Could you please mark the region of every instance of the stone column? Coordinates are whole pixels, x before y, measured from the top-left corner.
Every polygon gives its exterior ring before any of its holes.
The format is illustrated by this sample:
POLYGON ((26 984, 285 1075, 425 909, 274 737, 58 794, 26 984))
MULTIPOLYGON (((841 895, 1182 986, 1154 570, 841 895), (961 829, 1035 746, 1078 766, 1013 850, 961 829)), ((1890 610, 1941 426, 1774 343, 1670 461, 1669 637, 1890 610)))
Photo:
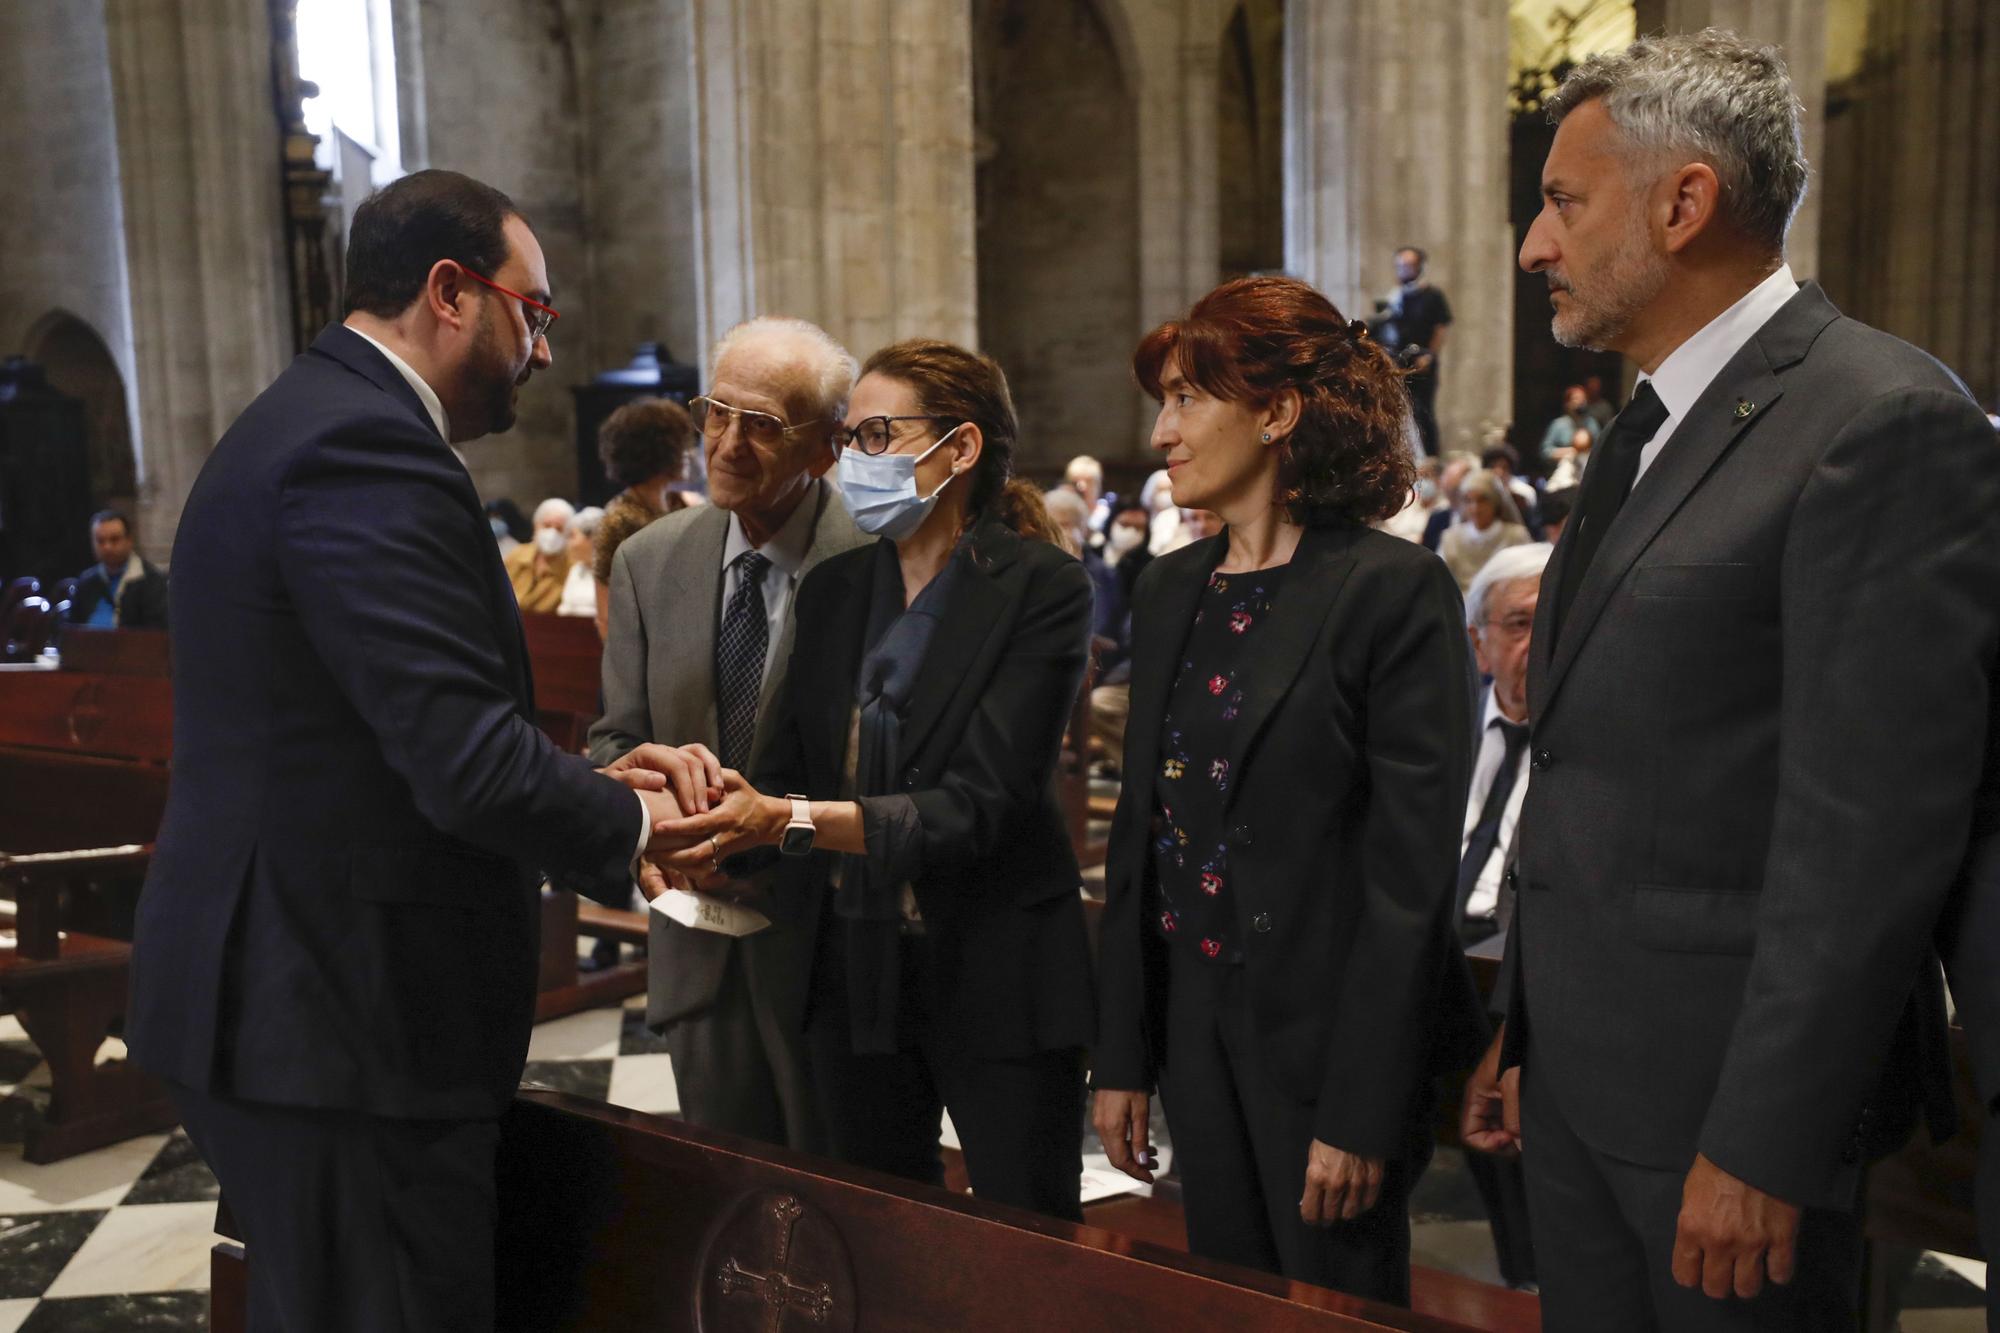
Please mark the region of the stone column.
POLYGON ((1135 338, 1182 311, 1219 281, 1219 201, 1216 174, 1218 73, 1223 32, 1230 6, 1222 0, 1167 0, 1163 3, 1129 5, 1141 19, 1132 23, 1139 109, 1140 267, 1140 310, 1135 338))
POLYGON ((1824 281, 1829 294, 1845 312, 1922 346, 1960 374, 1991 412, 2000 387, 2000 248, 2000 117, 1991 89, 2000 81, 2000 6, 1963 0, 1900 0, 1871 4, 1866 19, 1866 50, 1859 69, 1839 85, 1830 118, 1824 223, 1824 281))
POLYGON ((1813 169, 1809 187, 1787 239, 1787 260, 1801 281, 1818 275, 1825 138, 1828 7, 1824 0, 1636 0, 1637 30, 1642 33, 1693 32, 1710 26, 1727 30, 1749 40, 1778 47, 1783 51, 1795 91, 1804 108, 1801 129, 1806 156, 1813 169))
POLYGON ((755 314, 792 314, 818 322, 859 356, 894 338, 926 333, 971 345, 976 337, 970 7, 960 0, 693 0, 690 63, 693 109, 697 322, 703 351, 728 327, 755 314))
POLYGON ((288 359, 278 127, 273 105, 270 20, 265 0, 122 0, 106 6, 112 97, 115 113, 140 431, 148 464, 140 508, 149 549, 165 557, 185 498, 210 448, 239 412, 270 383, 288 359))
MULTIPOLYGON (((134 358, 127 297, 126 253, 119 190, 120 166, 112 111, 104 7, 100 0, 78 0, 60 5, 0 5, 0 161, 15 184, 0 215, 0 355, 27 352, 39 326, 61 311, 87 323, 108 347, 126 383, 128 420, 134 415, 134 358)), ((143 441, 134 439, 141 478, 149 469, 143 441)), ((148 551, 166 552, 144 533, 148 551)))
POLYGON ((1288 0, 1286 15, 1286 253, 1288 270, 1320 287, 1349 317, 1365 317, 1394 283, 1393 251, 1402 244, 1421 245, 1430 255, 1428 278, 1447 293, 1455 317, 1442 360, 1438 415, 1444 449, 1477 449, 1485 430, 1510 418, 1514 257, 1508 210, 1507 14, 1504 6, 1447 0, 1288 0))

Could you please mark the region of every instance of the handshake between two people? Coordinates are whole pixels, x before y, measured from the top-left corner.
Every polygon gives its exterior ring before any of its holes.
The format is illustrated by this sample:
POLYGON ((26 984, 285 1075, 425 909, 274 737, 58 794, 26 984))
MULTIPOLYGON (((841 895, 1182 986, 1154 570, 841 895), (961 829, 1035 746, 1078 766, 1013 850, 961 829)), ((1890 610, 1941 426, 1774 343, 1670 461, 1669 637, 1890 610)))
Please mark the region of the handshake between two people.
POLYGON ((679 746, 651 743, 639 746, 599 771, 633 789, 646 805, 652 832, 637 869, 640 890, 649 901, 671 888, 709 891, 730 880, 722 865, 725 857, 779 840, 789 812, 789 803, 762 796, 738 771, 725 768, 707 746, 697 743, 679 746))

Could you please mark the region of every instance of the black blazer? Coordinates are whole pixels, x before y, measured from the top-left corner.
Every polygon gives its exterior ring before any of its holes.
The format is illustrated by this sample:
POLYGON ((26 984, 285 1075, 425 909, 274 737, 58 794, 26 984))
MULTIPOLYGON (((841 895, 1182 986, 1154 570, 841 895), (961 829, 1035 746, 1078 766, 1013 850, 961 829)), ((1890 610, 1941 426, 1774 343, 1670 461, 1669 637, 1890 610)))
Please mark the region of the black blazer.
MULTIPOLYGON (((1486 1032, 1453 921, 1458 853, 1469 782, 1475 684, 1458 588, 1441 561, 1423 548, 1365 527, 1310 527, 1302 536, 1257 657, 1246 665, 1247 687, 1227 819, 1246 978, 1269 1074, 1290 1096, 1316 1105, 1315 1137, 1350 1152, 1399 1157, 1431 1132, 1415 1112, 1430 1074, 1474 1062, 1486 1032)), ((1164 1045, 1165 945, 1152 926, 1150 829, 1160 730, 1180 655, 1203 588, 1227 549, 1223 534, 1156 559, 1138 581, 1133 617, 1132 704, 1124 751, 1125 782, 1112 827, 1100 962, 1102 1005, 1093 1081, 1100 1089, 1152 1089, 1164 1045)))
POLYGON ((210 454, 185 506, 175 550, 173 783, 150 872, 138 905, 128 1043, 141 1066, 181 1084, 263 1101, 414 1117, 496 1116, 509 1102, 524 1064, 535 995, 538 913, 535 867, 567 874, 579 888, 622 901, 643 819, 635 796, 548 741, 535 726, 528 662, 513 595, 471 481, 395 368, 359 335, 332 327, 244 412, 210 454))
MULTIPOLYGON (((129 558, 143 566, 144 575, 134 580, 129 573, 122 584, 118 613, 118 628, 165 629, 169 623, 169 582, 167 572, 145 561, 136 552, 129 558)), ((76 588, 66 619, 72 623, 86 623, 107 594, 108 586, 100 565, 94 565, 78 576, 76 588)))
MULTIPOLYGON (((952 600, 935 631, 902 729, 902 786, 915 810, 914 836, 899 847, 894 812, 877 798, 862 800, 869 850, 907 868, 937 962, 928 972, 939 988, 927 997, 937 1029, 981 1054, 1004 1059, 1090 1044, 1094 1011, 1077 863, 1052 782, 1064 727, 1080 687, 1090 636, 1091 588, 1080 563, 1051 544, 1023 539, 990 517, 973 528, 952 600)), ((794 654, 755 778, 759 790, 834 800, 841 785, 876 560, 895 560, 893 546, 881 543, 834 555, 807 574, 796 593, 794 654)), ((783 859, 775 897, 785 927, 815 933, 828 897, 832 854, 818 852, 802 860, 783 859)), ((785 1021, 803 1024, 806 988, 788 994, 785 1021)))
MULTIPOLYGON (((1698 1151, 1752 1185, 1799 1205, 1851 1207, 1860 1161, 1914 1121, 1913 1093, 1939 1091, 1944 1034, 1932 932, 1966 856, 1987 749, 2000 621, 2000 442, 1956 378, 1919 349, 1844 317, 1809 283, 1751 338, 1688 411, 1606 535, 1557 634, 1554 595, 1541 600, 1529 665, 1533 777, 1521 816, 1519 890, 1505 967, 1514 974, 1507 1040, 1593 1148, 1641 1164, 1684 1171, 1698 1151), (1904 1067, 1884 1078, 1889 1053, 1904 1067)), ((1569 528, 1552 558, 1543 587, 1559 588, 1573 547, 1569 528)))

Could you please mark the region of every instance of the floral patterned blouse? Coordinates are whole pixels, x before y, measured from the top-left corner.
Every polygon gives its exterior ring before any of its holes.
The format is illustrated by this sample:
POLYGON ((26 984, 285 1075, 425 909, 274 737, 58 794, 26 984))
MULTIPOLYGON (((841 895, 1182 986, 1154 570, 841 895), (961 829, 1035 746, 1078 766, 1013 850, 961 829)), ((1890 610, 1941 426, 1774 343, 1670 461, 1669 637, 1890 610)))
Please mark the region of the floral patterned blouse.
POLYGON ((1233 938, 1235 922, 1224 821, 1225 803, 1232 777, 1229 756, 1244 697, 1236 678, 1252 653, 1287 566, 1243 573, 1213 573, 1202 594, 1169 698, 1154 788, 1153 857, 1159 900, 1154 906, 1156 927, 1169 941, 1180 942, 1213 962, 1240 962, 1243 955, 1233 938))

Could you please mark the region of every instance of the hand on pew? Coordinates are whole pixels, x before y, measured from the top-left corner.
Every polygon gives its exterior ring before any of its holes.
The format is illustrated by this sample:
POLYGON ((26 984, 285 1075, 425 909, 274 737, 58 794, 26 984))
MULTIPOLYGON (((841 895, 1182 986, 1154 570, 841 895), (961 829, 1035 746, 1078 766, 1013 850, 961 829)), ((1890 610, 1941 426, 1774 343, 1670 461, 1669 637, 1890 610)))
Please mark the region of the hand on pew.
POLYGON ((1110 1165, 1133 1178, 1151 1184, 1158 1164, 1157 1154, 1149 1141, 1150 1098, 1146 1092, 1099 1089, 1095 1094, 1092 1112, 1093 1126, 1105 1150, 1110 1165))
POLYGON ((1307 1225, 1328 1226, 1353 1219, 1370 1210, 1378 1202, 1386 1168, 1385 1158, 1356 1155, 1315 1139, 1310 1145, 1300 1209, 1301 1218, 1307 1225))
POLYGON ((1520 1069, 1516 1067, 1501 1071, 1499 1067, 1505 1029, 1504 1022, 1481 1061, 1467 1080, 1461 1114, 1461 1139, 1467 1147, 1496 1156, 1518 1156, 1521 1144, 1519 1096, 1520 1069))

